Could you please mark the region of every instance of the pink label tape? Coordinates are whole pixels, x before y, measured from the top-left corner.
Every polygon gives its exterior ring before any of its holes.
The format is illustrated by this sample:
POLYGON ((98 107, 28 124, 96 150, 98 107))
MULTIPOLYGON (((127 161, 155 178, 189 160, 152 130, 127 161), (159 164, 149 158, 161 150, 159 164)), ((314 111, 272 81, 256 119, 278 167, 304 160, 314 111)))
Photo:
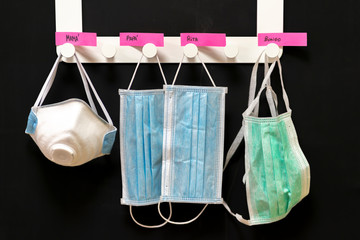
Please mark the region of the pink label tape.
POLYGON ((143 46, 147 44, 147 43, 151 43, 158 47, 163 47, 164 45, 164 34, 162 33, 120 33, 120 46, 143 46))
POLYGON ((258 36, 258 46, 266 46, 271 43, 275 43, 279 46, 307 46, 307 33, 259 33, 258 36))
POLYGON ((192 43, 196 45, 197 46, 207 46, 222 47, 226 46, 226 34, 204 33, 182 33, 180 34, 181 42, 181 46, 184 46, 190 43, 192 43))
POLYGON ((74 45, 75 46, 97 46, 97 34, 95 33, 75 32, 56 32, 56 36, 55 37, 57 46, 62 45, 66 43, 70 43, 74 45))

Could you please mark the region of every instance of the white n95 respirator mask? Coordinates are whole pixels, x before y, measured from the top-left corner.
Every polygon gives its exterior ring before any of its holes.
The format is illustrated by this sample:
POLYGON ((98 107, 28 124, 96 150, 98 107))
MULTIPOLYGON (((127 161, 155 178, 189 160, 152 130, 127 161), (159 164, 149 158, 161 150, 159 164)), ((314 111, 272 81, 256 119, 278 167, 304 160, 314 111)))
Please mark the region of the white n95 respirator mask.
POLYGON ((62 56, 60 55, 57 59, 34 105, 31 109, 28 119, 27 127, 25 132, 30 135, 45 156, 50 160, 60 165, 67 166, 77 166, 85 163, 93 159, 110 153, 114 142, 117 130, 96 91, 85 70, 75 54, 76 62, 80 73, 90 106, 82 100, 78 99, 69 99, 65 101, 48 105, 42 105, 44 100, 54 81, 59 63, 62 56), (102 119, 98 114, 89 89, 89 84, 107 120, 102 119))

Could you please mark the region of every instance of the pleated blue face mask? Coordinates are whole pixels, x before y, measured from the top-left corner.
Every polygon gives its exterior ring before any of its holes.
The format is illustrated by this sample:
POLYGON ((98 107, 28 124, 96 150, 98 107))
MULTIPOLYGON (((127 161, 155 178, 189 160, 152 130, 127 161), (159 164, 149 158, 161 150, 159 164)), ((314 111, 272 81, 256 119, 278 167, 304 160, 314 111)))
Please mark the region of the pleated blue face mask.
MULTIPOLYGON (((201 203, 206 204, 198 216, 191 220, 186 222, 181 222, 167 221, 174 224, 184 224, 189 223, 197 219, 204 210, 208 204, 222 204, 222 198, 221 194, 222 182, 224 130, 225 95, 227 91, 227 87, 218 87, 217 88, 204 63, 202 63, 214 87, 184 86, 174 85, 182 62, 181 60, 173 82, 171 86, 165 86, 164 129, 163 151, 162 174, 161 197, 161 202, 196 203, 201 203)), ((162 216, 159 202, 159 214, 166 220, 164 216, 162 216)))
MULTIPOLYGON (((161 189, 162 156, 163 134, 164 100, 164 89, 144 90, 130 90, 138 68, 142 58, 141 58, 137 65, 129 85, 128 89, 119 89, 120 101, 120 147, 122 180, 122 196, 121 203, 125 205, 130 205, 130 213, 135 223, 143 227, 152 228, 160 227, 166 224, 166 220, 163 224, 152 226, 144 225, 136 221, 132 213, 132 206, 145 206, 158 203, 160 199, 161 189)), ((158 57, 157 59, 165 85, 167 84, 158 57)), ((171 205, 170 207, 170 217, 171 215, 171 205)))
MULTIPOLYGON (((301 201, 309 192, 310 182, 310 170, 309 165, 299 145, 295 129, 291 119, 291 111, 288 98, 285 90, 282 77, 280 61, 277 58, 270 68, 264 79, 258 94, 255 99, 256 77, 255 79, 253 70, 250 92, 249 103, 248 109, 243 113, 244 120, 243 125, 232 145, 227 155, 225 168, 244 136, 245 142, 245 164, 246 172, 243 179, 246 184, 246 193, 250 219, 246 220, 240 214, 236 214, 231 211, 228 205, 224 202, 225 208, 241 222, 247 225, 251 225, 264 224, 274 222, 284 218, 297 203, 301 201), (283 96, 287 112, 278 115, 276 94, 272 92, 270 84, 270 75, 275 66, 276 62, 278 63, 282 88, 283 96), (273 94, 267 94, 268 103, 271 111, 272 117, 258 117, 258 109, 260 94, 265 88, 273 94)), ((259 59, 253 68, 257 70, 259 59)))

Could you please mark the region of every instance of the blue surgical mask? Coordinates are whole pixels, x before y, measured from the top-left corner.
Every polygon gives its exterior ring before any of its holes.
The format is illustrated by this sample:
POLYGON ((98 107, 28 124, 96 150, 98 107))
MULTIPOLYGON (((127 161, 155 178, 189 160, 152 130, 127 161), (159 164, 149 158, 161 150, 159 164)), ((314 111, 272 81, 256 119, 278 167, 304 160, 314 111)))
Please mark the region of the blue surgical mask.
POLYGON ((247 109, 243 114, 244 120, 243 125, 239 133, 231 147, 227 155, 225 167, 243 138, 245 139, 245 164, 246 172, 243 179, 246 185, 247 200, 250 218, 249 220, 244 219, 240 214, 236 214, 231 211, 228 205, 224 202, 225 208, 241 222, 247 225, 253 225, 264 224, 274 222, 284 218, 296 204, 309 194, 310 180, 310 170, 309 165, 299 145, 295 129, 291 117, 291 111, 288 98, 284 86, 282 77, 280 61, 277 59, 271 66, 263 81, 262 85, 255 99, 253 95, 251 100, 247 109), (284 101, 287 111, 279 116, 276 111, 276 95, 272 94, 272 99, 268 100, 272 115, 272 117, 258 117, 257 109, 261 93, 265 88, 269 89, 270 83, 270 75, 275 66, 276 62, 278 63, 284 101))
POLYGON ((220 204, 223 202, 221 193, 222 185, 224 134, 225 95, 227 91, 227 87, 217 87, 203 62, 203 65, 214 87, 184 86, 174 85, 182 62, 181 60, 173 82, 171 86, 164 86, 165 92, 164 123, 164 131, 162 173, 161 196, 161 202, 196 203, 206 204, 199 215, 190 221, 184 222, 180 222, 167 221, 174 224, 185 224, 194 221, 204 210, 208 204, 220 204))
MULTIPOLYGON (((134 221, 141 226, 149 228, 162 227, 166 222, 162 224, 153 226, 144 225, 135 220, 132 213, 132 206, 144 206, 159 203, 161 192, 162 151, 163 141, 164 98, 164 89, 146 90, 130 90, 132 84, 141 60, 141 58, 137 65, 127 90, 119 89, 120 101, 120 147, 122 180, 122 194, 121 203, 125 205, 130 205, 130 214, 134 221)), ((158 59, 157 58, 165 86, 167 83, 165 77, 158 59)))

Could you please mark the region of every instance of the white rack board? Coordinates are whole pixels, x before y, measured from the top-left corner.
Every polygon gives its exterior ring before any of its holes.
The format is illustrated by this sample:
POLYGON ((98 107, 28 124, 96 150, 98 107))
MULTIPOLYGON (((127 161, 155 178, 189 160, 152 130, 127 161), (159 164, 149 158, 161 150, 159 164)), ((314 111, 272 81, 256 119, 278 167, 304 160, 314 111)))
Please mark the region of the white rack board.
MULTIPOLYGON (((107 37, 97 36, 97 47, 92 47, 76 46, 76 51, 82 63, 137 63, 142 53, 141 47, 120 46, 119 36, 111 36, 107 37), (116 53, 114 57, 110 58, 106 58, 102 53, 101 49, 104 44, 112 44, 116 49, 116 53)), ((204 62, 209 63, 254 63, 260 54, 266 47, 259 47, 257 36, 252 36, 248 37, 226 37, 227 46, 232 46, 238 48, 238 55, 234 58, 229 58, 225 55, 223 47, 199 47, 199 51, 204 62)), ((257 0, 257 33, 283 33, 283 12, 284 0, 257 0)), ((56 32, 83 32, 82 17, 82 0, 55 0, 56 4, 56 32)), ((180 44, 180 36, 171 37, 165 36, 164 41, 164 47, 158 47, 158 54, 159 58, 162 63, 178 63, 181 59, 183 55, 183 48, 180 44)), ((195 63, 199 62, 199 58, 190 59, 184 57, 184 63, 195 63)), ((143 62, 153 63, 157 62, 155 58, 148 59, 144 57, 143 62)), ((74 58, 62 58, 65 62, 74 63, 74 58)), ((279 56, 281 56, 283 51, 281 46, 279 56)), ((56 50, 59 52, 59 45, 56 50)))

